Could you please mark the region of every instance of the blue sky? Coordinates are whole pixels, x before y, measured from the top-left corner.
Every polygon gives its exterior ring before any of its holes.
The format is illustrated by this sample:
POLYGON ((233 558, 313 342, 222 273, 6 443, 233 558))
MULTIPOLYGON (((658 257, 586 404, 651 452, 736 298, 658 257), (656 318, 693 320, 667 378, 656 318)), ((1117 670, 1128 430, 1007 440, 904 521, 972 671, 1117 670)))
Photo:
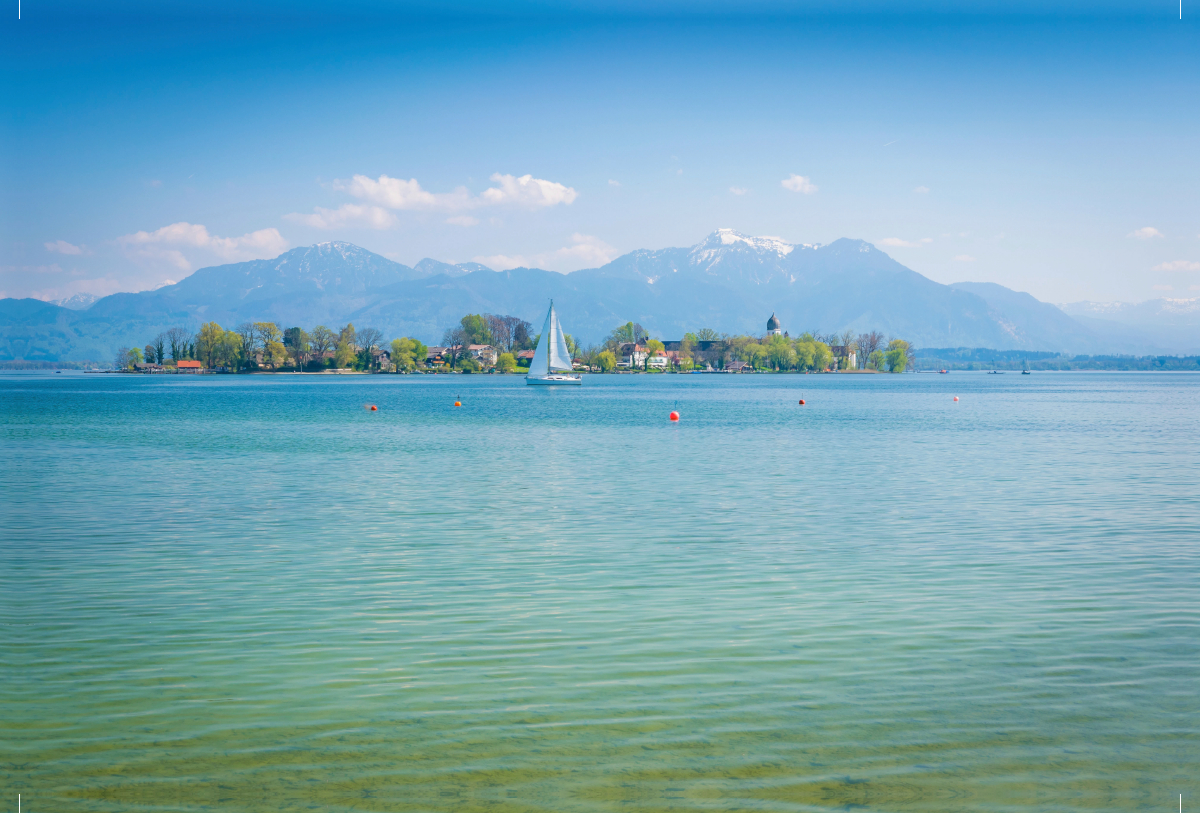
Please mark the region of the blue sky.
POLYGON ((526 263, 561 271, 593 266, 633 249, 693 244, 719 226, 811 244, 851 236, 871 241, 913 269, 939 281, 991 280, 1054 302, 1200 295, 1200 26, 1170 2, 945 3, 827 2, 689 3, 410 3, 284 4, 30 3, 2 22, 0 294, 48 298, 151 288, 207 265, 276 254, 288 247, 345 239, 410 265, 426 256, 503 267, 526 263))

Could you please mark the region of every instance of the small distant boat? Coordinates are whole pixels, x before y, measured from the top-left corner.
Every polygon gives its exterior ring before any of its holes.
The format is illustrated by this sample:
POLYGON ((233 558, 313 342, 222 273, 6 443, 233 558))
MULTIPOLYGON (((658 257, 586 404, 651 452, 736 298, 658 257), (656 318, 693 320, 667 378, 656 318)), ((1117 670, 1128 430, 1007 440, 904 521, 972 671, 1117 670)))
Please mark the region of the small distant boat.
POLYGON ((1031 373, 1031 371, 1027 370, 1023 370, 1021 374, 1024 375, 1030 375, 1031 373))
POLYGON ((948 370, 944 369, 943 369, 939 371, 939 374, 948 374, 948 370))
POLYGON ((573 370, 571 356, 566 344, 562 329, 551 301, 539 341, 526 378, 527 385, 582 385, 582 376, 568 374, 573 370))

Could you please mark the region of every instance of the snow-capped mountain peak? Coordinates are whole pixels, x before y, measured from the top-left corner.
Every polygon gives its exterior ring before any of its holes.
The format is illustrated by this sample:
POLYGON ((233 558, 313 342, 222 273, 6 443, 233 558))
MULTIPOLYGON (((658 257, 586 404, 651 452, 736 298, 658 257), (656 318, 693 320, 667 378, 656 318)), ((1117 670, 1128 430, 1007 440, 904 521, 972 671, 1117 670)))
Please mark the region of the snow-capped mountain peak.
POLYGON ((695 248, 701 251, 728 246, 745 245, 759 252, 772 252, 782 257, 792 252, 796 246, 787 242, 780 238, 769 236, 759 236, 755 237, 744 235, 732 229, 724 228, 719 228, 695 248))

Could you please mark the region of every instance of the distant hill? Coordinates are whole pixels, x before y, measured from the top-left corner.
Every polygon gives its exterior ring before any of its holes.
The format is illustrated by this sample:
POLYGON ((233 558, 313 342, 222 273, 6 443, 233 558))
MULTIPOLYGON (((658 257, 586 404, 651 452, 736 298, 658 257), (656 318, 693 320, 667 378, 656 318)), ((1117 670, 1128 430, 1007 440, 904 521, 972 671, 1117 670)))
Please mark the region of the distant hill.
POLYGON ((0 359, 107 361, 119 345, 144 345, 159 332, 177 324, 196 330, 203 321, 215 321, 229 328, 243 321, 274 321, 282 327, 353 324, 380 328, 389 337, 408 335, 433 343, 466 312, 513 314, 539 324, 552 298, 569 331, 585 343, 598 341, 616 325, 633 319, 666 340, 707 326, 721 332, 761 334, 772 312, 793 336, 807 330, 877 330, 928 347, 982 347, 1080 353, 1172 353, 1149 331, 1097 317, 1076 318, 1031 296, 988 283, 939 284, 909 269, 864 240, 840 239, 828 245, 790 244, 776 238, 751 237, 721 228, 693 247, 633 251, 601 267, 564 275, 530 267, 497 272, 475 263, 451 265, 428 258, 410 268, 343 241, 293 249, 275 258, 200 269, 177 284, 146 292, 114 294, 78 311, 35 300, 0 300, 0 359))
POLYGON ((1060 306, 1064 312, 1093 331, 1146 339, 1173 353, 1200 353, 1200 298, 1159 298, 1137 303, 1112 303, 1078 302, 1060 306))

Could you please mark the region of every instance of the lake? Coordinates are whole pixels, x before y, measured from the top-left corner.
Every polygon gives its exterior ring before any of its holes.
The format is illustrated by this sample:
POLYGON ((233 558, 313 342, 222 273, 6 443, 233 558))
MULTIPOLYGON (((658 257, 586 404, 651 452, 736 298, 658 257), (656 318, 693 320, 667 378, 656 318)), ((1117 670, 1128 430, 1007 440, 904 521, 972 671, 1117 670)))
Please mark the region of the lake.
POLYGON ((3 612, 0 785, 28 811, 546 811, 1026 811, 1174 810, 1200 793, 1200 375, 1123 373, 962 375, 589 376, 581 389, 528 388, 517 376, 151 376, 16 374, 0 376, 3 612))

